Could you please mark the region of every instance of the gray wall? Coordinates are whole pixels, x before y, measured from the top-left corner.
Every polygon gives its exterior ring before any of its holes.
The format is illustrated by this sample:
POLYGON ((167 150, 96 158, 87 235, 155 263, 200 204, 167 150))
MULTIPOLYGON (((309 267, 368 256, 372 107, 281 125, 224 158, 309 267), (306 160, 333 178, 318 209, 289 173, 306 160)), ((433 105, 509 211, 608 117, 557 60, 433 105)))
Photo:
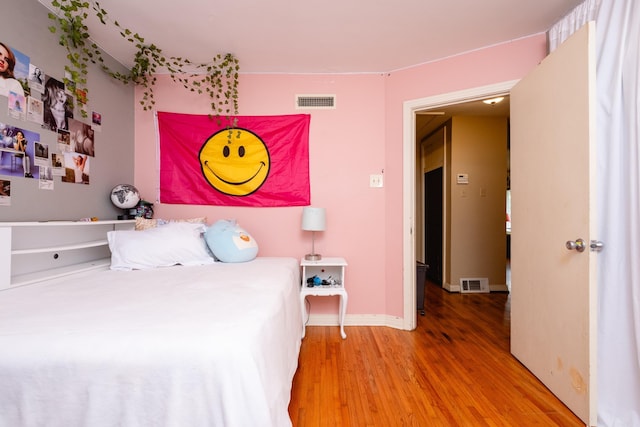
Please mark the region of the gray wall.
MULTIPOLYGON (((0 206, 0 221, 72 220, 93 216, 103 219, 115 219, 120 212, 110 202, 110 190, 118 183, 134 183, 134 87, 114 80, 96 66, 90 65, 87 81, 89 102, 88 110, 102 113, 102 130, 95 133, 95 157, 90 158, 90 185, 61 182, 61 177, 54 177, 54 190, 40 190, 37 179, 6 176, 4 170, 0 168, 0 179, 11 179, 11 206, 0 206)), ((30 62, 42 68, 46 74, 63 81, 66 50, 57 43, 57 36, 47 29, 53 24, 47 15, 49 10, 36 0, 3 0, 4 19, 0 28, 0 41, 30 57, 30 62)), ((42 128, 36 123, 14 119, 8 116, 6 97, 0 97, 0 122, 39 133, 41 142, 49 145, 49 153, 57 151, 56 133, 42 128)), ((124 67, 107 57, 110 66, 123 71, 124 67)), ((73 118, 91 124, 91 117, 84 118, 78 113, 73 118)))

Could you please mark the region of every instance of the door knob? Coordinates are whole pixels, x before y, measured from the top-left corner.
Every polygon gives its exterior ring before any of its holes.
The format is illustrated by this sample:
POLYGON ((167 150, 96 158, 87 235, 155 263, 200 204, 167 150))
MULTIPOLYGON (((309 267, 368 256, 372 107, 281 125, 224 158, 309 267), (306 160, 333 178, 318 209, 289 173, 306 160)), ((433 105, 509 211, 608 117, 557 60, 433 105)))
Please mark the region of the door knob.
POLYGON ((566 248, 569 250, 575 250, 578 252, 583 252, 585 249, 586 245, 584 240, 580 238, 573 241, 567 241, 566 244, 566 248))
POLYGON ((604 244, 603 242, 595 240, 591 240, 590 243, 590 250, 595 252, 599 252, 603 250, 604 244))

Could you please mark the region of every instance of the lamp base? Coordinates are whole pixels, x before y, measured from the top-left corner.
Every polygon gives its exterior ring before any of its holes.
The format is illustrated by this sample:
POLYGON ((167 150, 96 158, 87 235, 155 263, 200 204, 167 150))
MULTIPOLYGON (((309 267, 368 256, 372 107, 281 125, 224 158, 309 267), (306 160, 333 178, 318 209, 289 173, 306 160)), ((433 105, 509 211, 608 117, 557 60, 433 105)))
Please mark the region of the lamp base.
POLYGON ((306 254, 305 256, 305 260, 310 261, 318 261, 322 259, 322 256, 319 254, 313 253, 315 254, 306 254))

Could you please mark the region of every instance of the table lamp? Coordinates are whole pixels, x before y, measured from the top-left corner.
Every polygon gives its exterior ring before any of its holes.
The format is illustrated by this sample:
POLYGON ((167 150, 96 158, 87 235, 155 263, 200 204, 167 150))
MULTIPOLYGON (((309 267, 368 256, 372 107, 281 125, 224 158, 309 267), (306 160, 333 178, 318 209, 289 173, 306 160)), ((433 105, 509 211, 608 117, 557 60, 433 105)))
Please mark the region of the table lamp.
POLYGON ((324 208, 308 207, 304 207, 302 215, 302 230, 308 231, 312 231, 312 249, 311 253, 305 255, 305 260, 316 261, 322 259, 321 255, 315 253, 315 231, 324 231, 326 228, 326 213, 324 208))

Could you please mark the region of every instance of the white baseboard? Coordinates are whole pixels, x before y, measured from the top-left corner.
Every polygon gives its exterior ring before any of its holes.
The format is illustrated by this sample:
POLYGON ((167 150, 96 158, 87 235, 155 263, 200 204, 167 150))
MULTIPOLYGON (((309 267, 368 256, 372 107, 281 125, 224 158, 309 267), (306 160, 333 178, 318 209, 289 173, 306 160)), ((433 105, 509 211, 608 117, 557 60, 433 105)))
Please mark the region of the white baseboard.
MULTIPOLYGON (((366 315, 360 314, 346 314, 344 326, 385 326, 403 330, 404 326, 404 322, 403 318, 394 316, 370 314, 366 315)), ((339 326, 339 318, 338 314, 311 314, 307 322, 307 326, 339 326)), ((507 285, 490 285, 490 292, 509 292, 507 285)), ((460 292, 460 285, 443 284, 443 288, 449 292, 460 292)))
POLYGON ((461 290, 461 288, 459 284, 453 285, 449 283, 445 283, 444 285, 443 283, 443 288, 449 292, 454 293, 458 292, 458 294, 461 290))
MULTIPOLYGON (((398 329, 403 329, 403 319, 399 317, 386 315, 352 315, 346 314, 344 326, 386 326, 398 329)), ((339 326, 339 318, 337 314, 311 314, 307 323, 307 326, 339 326)))
MULTIPOLYGON (((491 292, 508 292, 509 290, 506 284, 490 284, 489 288, 491 292)), ((446 283, 442 287, 449 292, 454 293, 458 292, 457 293, 461 292, 461 288, 459 284, 455 285, 454 285, 446 283)))

